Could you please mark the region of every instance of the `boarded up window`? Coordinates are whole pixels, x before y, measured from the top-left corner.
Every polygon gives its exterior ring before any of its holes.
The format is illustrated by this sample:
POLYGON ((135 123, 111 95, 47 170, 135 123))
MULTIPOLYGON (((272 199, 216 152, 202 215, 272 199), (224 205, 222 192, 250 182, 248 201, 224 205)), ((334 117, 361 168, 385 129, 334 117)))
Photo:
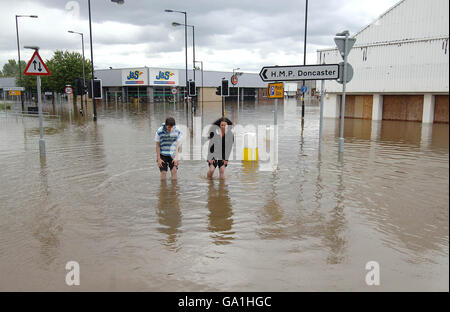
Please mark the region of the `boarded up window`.
MULTIPOLYGON (((368 119, 372 119, 372 115, 373 95, 347 95, 346 97, 345 118, 368 119)), ((342 95, 341 100, 342 102, 342 95)))
POLYGON ((385 95, 383 98, 383 120, 391 120, 414 121, 422 121, 423 109, 423 95, 385 95))
POLYGON ((435 98, 434 120, 434 122, 441 123, 449 123, 449 96, 447 95, 437 95, 435 98))

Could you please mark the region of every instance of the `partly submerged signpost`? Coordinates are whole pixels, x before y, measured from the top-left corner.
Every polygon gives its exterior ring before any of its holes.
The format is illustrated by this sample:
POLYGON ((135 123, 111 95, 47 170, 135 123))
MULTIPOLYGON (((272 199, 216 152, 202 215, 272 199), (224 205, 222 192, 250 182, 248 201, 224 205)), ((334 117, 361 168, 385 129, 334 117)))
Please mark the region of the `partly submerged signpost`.
MULTIPOLYGON (((324 80, 335 80, 339 83, 343 84, 343 96, 341 112, 345 112, 345 91, 346 83, 352 79, 353 75, 353 69, 347 61, 347 57, 357 39, 349 37, 349 32, 345 31, 338 34, 335 40, 338 50, 345 62, 338 64, 304 65, 270 66, 266 66, 262 68, 259 74, 261 79, 266 82, 304 81, 305 80, 322 80, 320 107, 319 149, 321 151, 322 129, 323 110, 324 80)), ((344 141, 343 137, 344 117, 345 113, 341 113, 341 134, 339 144, 339 152, 343 152, 343 145, 344 141)), ((270 90, 275 90, 274 84, 269 84, 268 89, 269 98, 275 98, 275 96, 270 96, 270 90)), ((274 118, 276 122, 277 106, 277 99, 275 99, 275 114, 274 118)), ((301 92, 306 93, 305 85, 301 92)))
POLYGON ((24 47, 29 48, 35 50, 35 51, 27 65, 27 66, 24 72, 25 75, 33 75, 37 76, 37 87, 38 109, 39 117, 40 133, 39 148, 41 156, 45 156, 45 142, 43 136, 43 124, 41 94, 41 83, 40 76, 44 75, 47 76, 51 74, 49 70, 40 56, 38 52, 40 47, 32 47, 24 47))

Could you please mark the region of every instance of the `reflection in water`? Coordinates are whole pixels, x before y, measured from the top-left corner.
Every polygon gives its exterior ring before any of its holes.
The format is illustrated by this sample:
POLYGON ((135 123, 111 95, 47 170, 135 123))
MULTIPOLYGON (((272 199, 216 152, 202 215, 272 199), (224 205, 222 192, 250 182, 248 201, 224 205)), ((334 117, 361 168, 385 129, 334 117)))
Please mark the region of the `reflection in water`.
POLYGON ((332 264, 337 264, 345 260, 345 255, 347 243, 345 236, 346 224, 344 199, 344 194, 345 190, 343 178, 343 168, 344 164, 342 160, 339 160, 338 169, 338 183, 335 195, 335 201, 336 205, 330 213, 330 219, 325 226, 325 244, 329 249, 329 253, 327 259, 327 263, 332 264))
POLYGON ((215 187, 215 183, 212 179, 209 181, 208 192, 208 198, 207 205, 209 212, 209 224, 208 229, 211 233, 215 244, 219 245, 230 244, 233 239, 233 234, 236 234, 232 230, 233 221, 232 216, 233 216, 232 207, 230 200, 228 187, 222 178, 219 182, 218 188, 215 187))
POLYGON ((41 202, 39 202, 36 208, 33 224, 33 236, 41 243, 40 250, 45 265, 49 266, 56 259, 58 252, 60 243, 59 236, 63 229, 60 218, 61 211, 58 204, 50 204, 49 201, 50 194, 48 182, 48 169, 45 157, 40 157, 40 183, 41 202))
POLYGON ((272 239, 283 238, 284 236, 283 212, 277 199, 276 185, 277 179, 277 172, 272 173, 271 183, 272 187, 271 191, 266 193, 267 198, 264 206, 263 213, 261 217, 261 221, 266 225, 259 234, 263 239, 272 239))
POLYGON ((383 120, 381 127, 381 141, 394 142, 396 143, 401 142, 407 144, 415 145, 419 145, 421 140, 421 134, 422 124, 418 122, 411 122, 393 121, 383 120))
MULTIPOLYGON (((182 103, 125 104, 112 102, 108 105, 98 105, 98 122, 77 117, 67 102, 61 119, 46 119, 47 162, 39 163, 37 118, 0 118, 0 290, 64 290, 64 280, 59 273, 68 259, 79 260, 95 282, 81 284, 87 291, 109 287, 111 275, 101 271, 97 265, 114 270, 117 289, 132 290, 131 284, 139 283, 138 291, 151 286, 163 291, 222 290, 365 290, 363 261, 381 260, 383 280, 379 290, 448 290, 448 255, 449 145, 448 124, 423 125, 414 122, 346 120, 344 162, 337 157, 339 120, 325 119, 323 125, 323 151, 318 155, 319 107, 309 106, 301 124, 301 107, 295 102, 279 105, 279 139, 279 169, 275 173, 260 171, 256 162, 235 162, 226 181, 206 181, 201 176, 205 162, 183 161, 183 173, 177 184, 159 181, 152 136, 168 114, 173 115, 179 124, 189 124, 191 120, 182 103), (210 258, 211 246, 220 254, 210 258)), ((248 101, 238 108, 235 102, 227 104, 227 115, 244 125, 267 125, 273 121, 273 101, 252 102, 248 101)), ((205 103, 203 124, 210 124, 220 115, 221 103, 205 103)))
POLYGON ((161 226, 157 228, 159 232, 167 235, 167 240, 163 243, 171 250, 178 251, 180 247, 176 244, 179 236, 182 216, 180 208, 179 197, 179 188, 176 181, 172 180, 169 187, 166 180, 161 180, 157 210, 158 221, 161 226))

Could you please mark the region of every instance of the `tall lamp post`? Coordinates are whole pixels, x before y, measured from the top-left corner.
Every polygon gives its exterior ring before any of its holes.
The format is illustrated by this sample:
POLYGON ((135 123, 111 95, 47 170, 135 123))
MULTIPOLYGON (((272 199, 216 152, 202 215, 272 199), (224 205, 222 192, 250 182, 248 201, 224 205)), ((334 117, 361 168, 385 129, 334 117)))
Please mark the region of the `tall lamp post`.
POLYGON ((190 27, 192 28, 193 40, 193 79, 195 83, 195 69, 196 71, 195 64, 195 30, 195 26, 193 25, 187 25, 180 23, 174 22, 173 21, 172 26, 176 27, 177 26, 181 26, 190 27))
POLYGON ((187 55, 187 12, 183 11, 179 11, 168 9, 166 9, 165 12, 172 13, 179 13, 184 14, 185 18, 185 24, 184 22, 185 30, 185 82, 186 80, 185 89, 185 102, 187 106, 187 97, 186 95, 188 91, 188 80, 187 55))
MULTIPOLYGON (((97 114, 95 97, 94 92, 94 77, 95 79, 94 72, 93 51, 92 37, 92 33, 91 12, 91 2, 92 1, 88 0, 89 21, 90 42, 91 65, 91 73, 92 77, 91 82, 92 97, 93 105, 93 115, 94 113, 93 121, 97 121, 97 114)), ((110 1, 119 4, 123 4, 125 0, 112 0, 110 1)))
MULTIPOLYGON (((18 52, 18 56, 19 76, 19 83, 21 88, 22 86, 22 72, 21 68, 20 49, 19 40, 18 23, 18 19, 19 17, 23 17, 38 18, 38 16, 36 15, 15 15, 16 26, 17 46, 18 52)), ((21 97, 22 113, 24 110, 24 102, 23 93, 21 90, 21 97)))
POLYGON ((72 31, 70 30, 67 32, 81 35, 82 47, 82 62, 83 80, 83 95, 81 96, 85 96, 85 108, 87 111, 87 98, 85 95, 86 80, 85 75, 85 64, 84 45, 84 38, 83 33, 72 31))
MULTIPOLYGON (((306 65, 306 48, 307 30, 307 25, 308 7, 308 0, 306 0, 305 17, 305 22, 304 41, 304 56, 303 65, 306 65)), ((305 107, 304 100, 305 94, 302 89, 302 121, 304 118, 305 112, 305 107)), ((305 86, 305 80, 303 80, 303 84, 301 85, 305 86)))

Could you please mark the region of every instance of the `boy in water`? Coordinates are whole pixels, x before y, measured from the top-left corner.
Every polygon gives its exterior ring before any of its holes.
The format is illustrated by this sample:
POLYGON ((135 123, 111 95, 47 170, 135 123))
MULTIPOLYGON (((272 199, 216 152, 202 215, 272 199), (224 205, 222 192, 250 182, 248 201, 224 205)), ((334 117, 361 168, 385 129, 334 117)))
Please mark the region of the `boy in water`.
POLYGON ((171 172, 171 179, 177 179, 178 159, 179 152, 181 144, 182 133, 175 125, 175 119, 171 117, 168 117, 165 122, 156 132, 155 136, 156 148, 157 159, 159 170, 160 168, 161 179, 165 181, 168 168, 170 168, 171 172))

